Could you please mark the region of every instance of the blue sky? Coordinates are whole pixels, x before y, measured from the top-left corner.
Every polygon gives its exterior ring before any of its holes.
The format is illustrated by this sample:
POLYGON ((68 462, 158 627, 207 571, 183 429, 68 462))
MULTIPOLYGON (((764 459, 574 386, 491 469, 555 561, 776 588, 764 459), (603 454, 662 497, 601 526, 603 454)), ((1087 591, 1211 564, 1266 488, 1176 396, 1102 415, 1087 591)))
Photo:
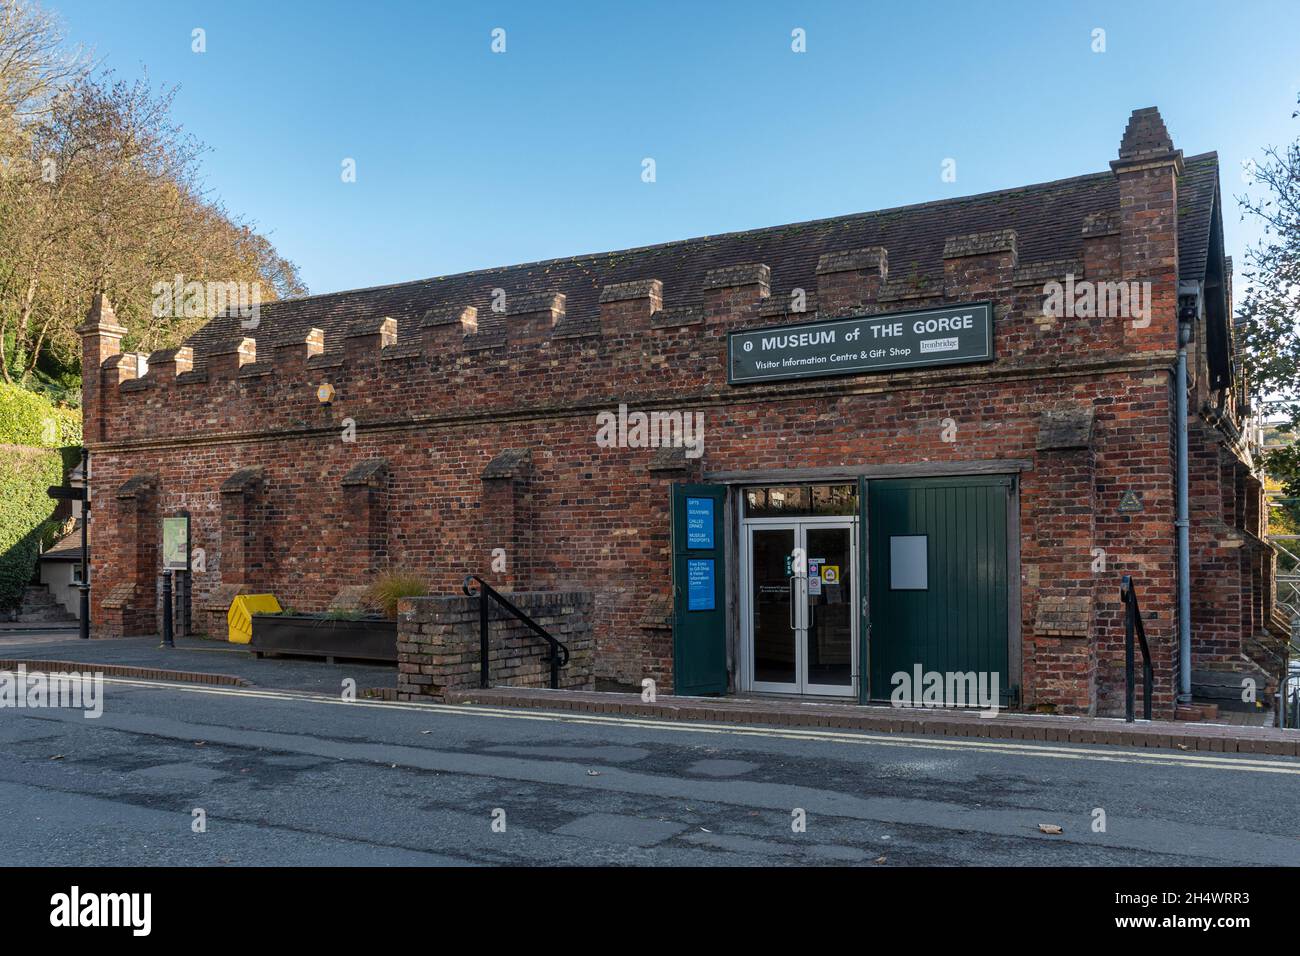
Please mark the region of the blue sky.
POLYGON ((632 246, 964 195, 1107 169, 1132 108, 1159 105, 1176 145, 1190 154, 1217 149, 1222 159, 1228 250, 1238 258, 1256 233, 1236 213, 1243 161, 1300 134, 1300 121, 1290 119, 1300 87, 1300 2, 1158 2, 636 3, 485 3, 186 0, 43 0, 64 18, 67 33, 125 78, 146 69, 155 85, 179 85, 175 117, 213 150, 204 158, 204 182, 231 210, 256 223, 300 269, 312 292, 369 286, 518 262, 632 246), (791 52, 793 29, 806 30, 807 53, 791 52), (506 53, 491 52, 493 28, 506 30, 506 53), (344 158, 356 160, 356 183, 340 181, 344 158), (206 30, 206 53, 191 52, 193 29, 206 30), (655 159, 656 182, 642 182, 642 160, 655 159), (956 182, 941 181, 941 163, 956 160, 956 182), (1105 53, 1092 52, 1095 28, 1105 29, 1105 53))

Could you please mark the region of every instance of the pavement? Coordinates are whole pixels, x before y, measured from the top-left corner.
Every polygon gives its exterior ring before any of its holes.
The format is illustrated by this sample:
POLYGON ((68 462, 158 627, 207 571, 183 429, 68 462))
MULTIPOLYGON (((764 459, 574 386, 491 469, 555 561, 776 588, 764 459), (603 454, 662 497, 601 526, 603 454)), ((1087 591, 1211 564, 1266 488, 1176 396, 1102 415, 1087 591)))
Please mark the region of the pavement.
POLYGON ((163 648, 155 637, 80 640, 75 633, 57 632, 0 634, 0 661, 56 661, 115 669, 120 676, 155 676, 158 670, 226 676, 243 685, 331 693, 337 692, 345 679, 352 679, 359 694, 366 689, 396 689, 396 667, 358 662, 327 664, 315 659, 281 657, 256 659, 244 645, 200 638, 176 638, 176 648, 163 648))
MULTIPOLYGON (((232 672, 250 684, 223 686, 123 677, 105 677, 103 715, 95 719, 69 708, 0 708, 0 838, 8 864, 23 865, 811 865, 1300 865, 1300 758, 870 732, 822 727, 774 727, 478 704, 433 704, 345 698, 339 691, 349 677, 362 689, 378 679, 375 666, 264 659, 197 643, 176 648, 180 664, 232 672)), ((72 653, 57 642, 0 648, 0 656, 34 660, 72 653)), ((112 654, 149 660, 147 643, 112 642, 112 654)))

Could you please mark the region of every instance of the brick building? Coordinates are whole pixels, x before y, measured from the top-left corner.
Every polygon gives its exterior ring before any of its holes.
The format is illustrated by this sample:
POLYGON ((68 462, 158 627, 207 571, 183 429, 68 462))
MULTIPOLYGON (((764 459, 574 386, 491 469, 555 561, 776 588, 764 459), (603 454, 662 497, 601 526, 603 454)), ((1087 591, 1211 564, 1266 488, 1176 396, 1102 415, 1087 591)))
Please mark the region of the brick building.
POLYGON ((598 677, 699 693, 764 691, 888 699, 893 673, 922 670, 995 672, 1004 703, 1067 713, 1116 713, 1124 696, 1122 574, 1138 585, 1156 666, 1156 714, 1170 715, 1179 686, 1176 368, 1180 315, 1189 326, 1190 616, 1192 670, 1230 670, 1268 680, 1274 614, 1261 488, 1243 432, 1243 391, 1233 357, 1230 264, 1223 253, 1217 155, 1176 151, 1156 110, 1132 114, 1111 169, 1056 182, 909 207, 272 303, 252 323, 234 316, 213 320, 183 347, 141 356, 118 351, 123 332, 103 297, 83 325, 86 431, 92 465, 93 628, 98 636, 156 632, 161 518, 188 511, 207 569, 192 576, 195 612, 219 613, 238 592, 270 591, 300 610, 344 604, 385 568, 414 570, 448 593, 472 570, 502 589, 592 592, 598 677), (666 427, 703 421, 703 436, 671 431, 666 446, 644 441, 638 413, 666 427))

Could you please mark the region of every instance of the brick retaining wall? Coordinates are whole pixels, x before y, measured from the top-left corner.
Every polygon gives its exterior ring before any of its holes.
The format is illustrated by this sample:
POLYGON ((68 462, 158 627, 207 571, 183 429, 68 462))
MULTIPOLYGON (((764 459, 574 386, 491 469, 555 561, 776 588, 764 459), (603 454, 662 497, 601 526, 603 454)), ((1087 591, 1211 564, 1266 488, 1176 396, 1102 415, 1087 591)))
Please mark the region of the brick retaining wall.
MULTIPOLYGON (((479 688, 480 656, 479 598, 459 596, 442 596, 402 600, 398 610, 398 700, 417 700, 431 697, 442 699, 449 690, 479 688)), ((592 629, 593 595, 588 592, 515 592, 507 597, 570 651, 569 663, 558 672, 561 689, 592 689, 594 640, 592 629)), ((548 644, 523 624, 493 604, 491 611, 489 668, 492 685, 540 688, 549 686, 548 644)))

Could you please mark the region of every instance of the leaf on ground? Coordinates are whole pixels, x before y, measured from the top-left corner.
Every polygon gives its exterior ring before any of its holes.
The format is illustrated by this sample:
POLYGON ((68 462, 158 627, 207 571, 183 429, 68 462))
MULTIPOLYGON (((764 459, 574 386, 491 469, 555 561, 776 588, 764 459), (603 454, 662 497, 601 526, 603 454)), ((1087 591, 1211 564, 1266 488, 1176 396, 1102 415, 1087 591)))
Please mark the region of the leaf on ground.
POLYGON ((874 863, 878 865, 885 864, 887 857, 883 855, 875 859, 874 863))
POLYGON ((65 755, 61 754, 52 755, 49 759, 52 760, 60 760, 64 759, 65 755))
POLYGON ((601 772, 594 770, 586 770, 587 775, 592 776, 599 776, 601 772))
POLYGON ((1042 833, 1054 835, 1058 835, 1063 833, 1062 827, 1052 824, 1044 824, 1040 823, 1038 826, 1042 833))

